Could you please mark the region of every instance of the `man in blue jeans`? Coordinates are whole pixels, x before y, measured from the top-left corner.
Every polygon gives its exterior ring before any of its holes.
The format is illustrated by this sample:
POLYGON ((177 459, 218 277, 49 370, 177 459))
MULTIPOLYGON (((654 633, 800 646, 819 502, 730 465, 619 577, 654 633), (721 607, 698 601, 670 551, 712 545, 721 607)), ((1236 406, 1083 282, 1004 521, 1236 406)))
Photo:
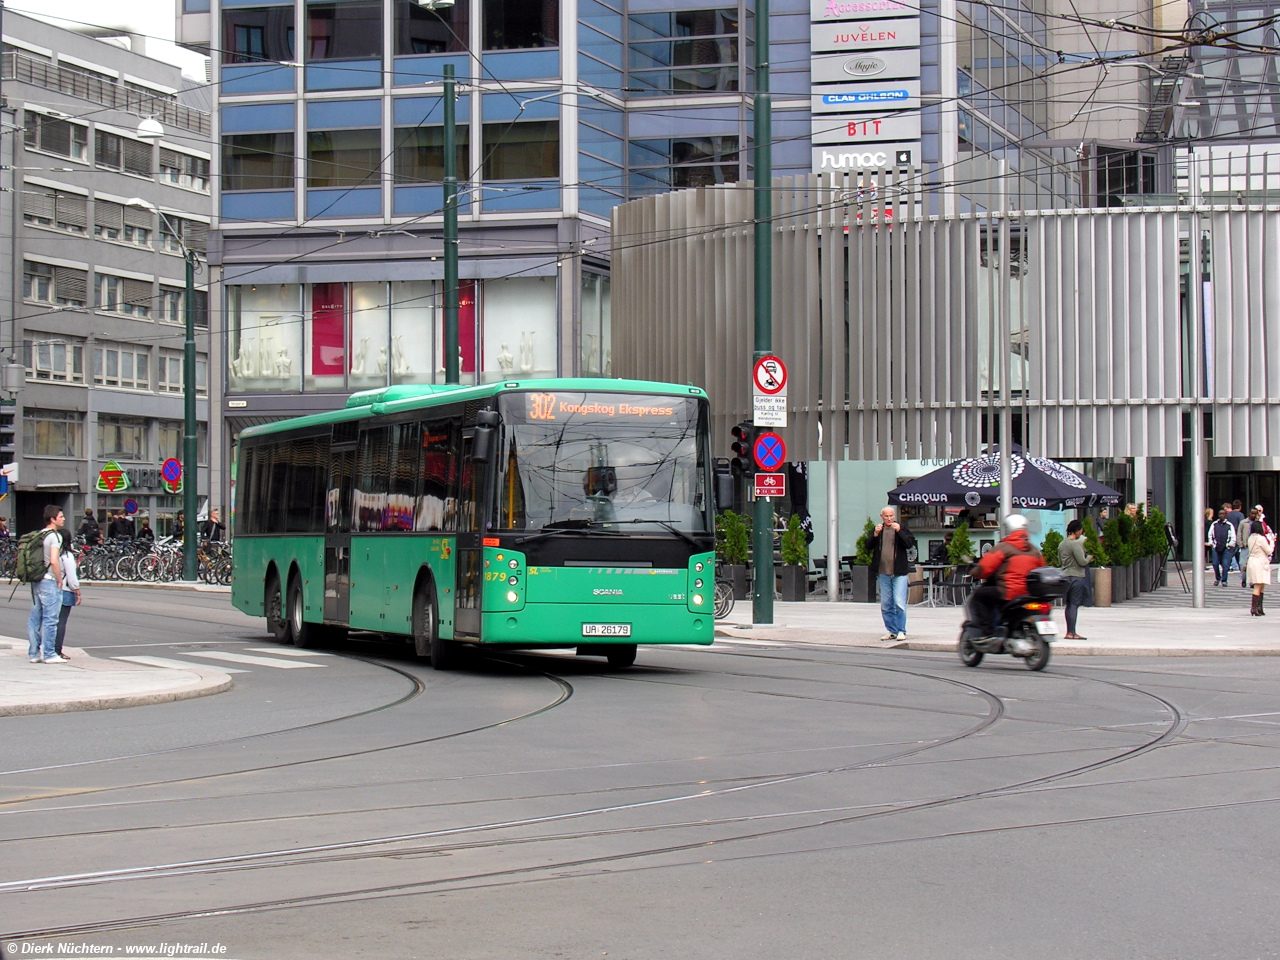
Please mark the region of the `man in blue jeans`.
POLYGON ((44 507, 43 515, 46 525, 43 531, 43 547, 46 570, 42 579, 31 584, 32 596, 32 608, 28 622, 29 660, 33 663, 65 663, 68 659, 56 653, 56 638, 58 619, 62 602, 62 575, 60 559, 61 536, 59 532, 65 523, 64 511, 54 504, 44 507))
POLYGON ((917 545, 914 536, 897 520, 895 507, 887 506, 880 513, 881 522, 875 527, 872 551, 872 567, 876 572, 883 619, 887 633, 881 641, 906 640, 906 612, 910 564, 907 552, 917 545))

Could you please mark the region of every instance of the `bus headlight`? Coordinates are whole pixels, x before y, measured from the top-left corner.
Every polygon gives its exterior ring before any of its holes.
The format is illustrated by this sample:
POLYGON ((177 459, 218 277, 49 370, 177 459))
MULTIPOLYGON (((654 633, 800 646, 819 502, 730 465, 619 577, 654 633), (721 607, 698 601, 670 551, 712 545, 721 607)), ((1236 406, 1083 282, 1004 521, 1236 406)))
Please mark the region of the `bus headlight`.
POLYGON ((703 581, 700 579, 696 579, 694 584, 695 588, 699 589, 703 587, 703 581))
POLYGON ((519 566, 519 562, 515 559, 511 559, 508 564, 511 569, 515 569, 519 566))
POLYGON ((694 594, 692 598, 694 605, 701 605, 704 601, 704 597, 700 594, 694 594))
POLYGON ((513 586, 518 583, 518 578, 514 575, 508 578, 508 583, 513 586))
POLYGON ((695 572, 702 572, 704 568, 704 564, 701 562, 695 563, 695 572))
POLYGON ((513 603, 517 602, 519 598, 517 593, 514 591, 508 591, 507 598, 509 602, 513 603))

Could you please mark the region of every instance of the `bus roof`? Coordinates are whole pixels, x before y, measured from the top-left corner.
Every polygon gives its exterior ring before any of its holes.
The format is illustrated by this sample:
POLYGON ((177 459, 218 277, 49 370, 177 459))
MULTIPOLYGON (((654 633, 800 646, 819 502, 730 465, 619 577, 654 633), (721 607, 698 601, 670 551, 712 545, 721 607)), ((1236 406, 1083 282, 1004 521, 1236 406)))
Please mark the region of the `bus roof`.
POLYGON ((247 438, 420 409, 426 409, 449 402, 483 399, 502 393, 524 390, 597 392, 694 396, 705 399, 708 394, 700 387, 647 381, 606 378, 559 378, 522 381, 514 380, 472 386, 415 384, 390 386, 357 392, 348 397, 343 408, 328 412, 309 415, 246 428, 239 437, 247 438))

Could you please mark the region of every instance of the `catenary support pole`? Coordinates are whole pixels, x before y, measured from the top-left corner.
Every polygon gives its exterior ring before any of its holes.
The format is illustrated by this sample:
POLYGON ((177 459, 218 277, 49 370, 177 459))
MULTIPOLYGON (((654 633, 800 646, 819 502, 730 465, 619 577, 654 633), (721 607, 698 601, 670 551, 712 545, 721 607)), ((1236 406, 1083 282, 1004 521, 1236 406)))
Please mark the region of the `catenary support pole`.
MULTIPOLYGON (((754 173, 754 360, 760 360, 772 352, 772 228, 771 101, 769 75, 769 0, 757 0, 755 22, 755 94, 753 107, 754 173)), ((756 498, 753 515, 753 623, 772 624, 774 611, 773 504, 770 498, 756 498)), ((753 439, 760 432, 753 429, 753 439)))
POLYGON ((1205 393, 1202 254, 1201 225, 1199 215, 1192 213, 1189 219, 1190 254, 1187 274, 1188 292, 1187 301, 1190 312, 1192 332, 1192 370, 1190 423, 1190 485, 1189 510, 1190 522, 1186 536, 1189 565, 1191 571, 1193 608, 1203 608, 1205 604, 1204 583, 1204 547, 1207 531, 1203 517, 1205 505, 1204 446, 1205 437, 1201 398, 1205 393))
POLYGON ((184 522, 183 549, 183 580, 194 582, 197 578, 197 546, 198 528, 196 520, 198 505, 198 461, 196 397, 195 290, 194 281, 195 253, 184 246, 185 276, 184 307, 185 333, 183 363, 184 406, 183 471, 183 500, 184 522))
POLYGON ((460 384, 459 341, 458 220, 457 215, 456 126, 455 108, 456 94, 453 64, 445 64, 443 68, 443 194, 444 313, 444 357, 445 380, 447 384, 460 384))
POLYGON ((840 581, 838 466, 838 462, 833 451, 824 449, 827 460, 827 567, 828 599, 835 602, 839 599, 840 581))

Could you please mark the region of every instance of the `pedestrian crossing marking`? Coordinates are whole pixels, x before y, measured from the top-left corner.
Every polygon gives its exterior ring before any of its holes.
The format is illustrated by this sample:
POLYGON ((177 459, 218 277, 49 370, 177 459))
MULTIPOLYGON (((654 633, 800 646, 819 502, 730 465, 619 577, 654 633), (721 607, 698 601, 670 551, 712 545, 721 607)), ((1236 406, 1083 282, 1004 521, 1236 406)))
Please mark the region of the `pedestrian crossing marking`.
POLYGON ((217 660, 283 669, 324 668, 324 664, 279 659, 271 657, 255 656, 219 651, 190 651, 187 655, 217 660))
POLYGON ((299 649, 295 648, 291 649, 283 648, 244 648, 248 651, 251 652, 292 657, 330 657, 334 654, 317 651, 299 649))
MULTIPOLYGON (((144 655, 126 656, 113 657, 112 659, 130 662, 142 665, 173 669, 189 669, 200 665, 185 661, 144 655)), ((227 667, 221 668, 225 673, 245 673, 250 671, 242 669, 227 667)))

